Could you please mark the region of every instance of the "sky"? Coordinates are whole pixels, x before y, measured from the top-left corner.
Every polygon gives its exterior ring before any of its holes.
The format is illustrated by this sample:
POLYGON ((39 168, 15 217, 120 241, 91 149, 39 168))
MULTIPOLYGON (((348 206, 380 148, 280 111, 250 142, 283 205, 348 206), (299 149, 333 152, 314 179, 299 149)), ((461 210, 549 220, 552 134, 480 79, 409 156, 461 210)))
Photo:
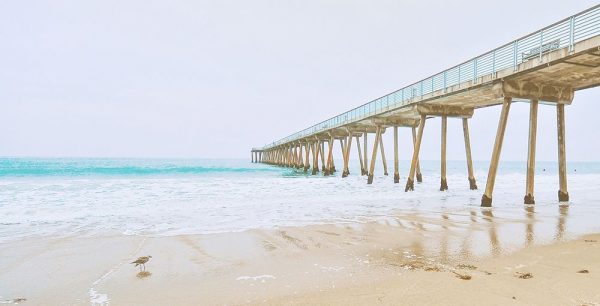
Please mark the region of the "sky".
MULTIPOLYGON (((81 157, 250 158, 250 149, 269 143, 441 71, 594 5, 595 1, 534 0, 476 1, 329 1, 151 1, 147 0, 37 1, 6 0, 0 3, 0 156, 81 157)), ((594 134, 600 127, 600 88, 576 92, 572 105, 566 107, 567 160, 599 160, 600 142, 594 134)), ((502 160, 526 160, 527 150, 529 104, 516 102, 511 109, 502 155, 502 160)), ((478 109, 470 123, 473 159, 489 161, 501 107, 478 109)), ((537 160, 556 160, 556 107, 540 104, 538 130, 537 160)), ((440 119, 427 121, 421 153, 421 159, 440 159, 440 119)), ((462 160, 465 154, 460 119, 448 119, 448 160, 462 160)), ((410 133, 408 129, 400 129, 400 159, 409 159, 410 133)), ((390 129, 384 138, 390 159, 392 142, 390 129)))

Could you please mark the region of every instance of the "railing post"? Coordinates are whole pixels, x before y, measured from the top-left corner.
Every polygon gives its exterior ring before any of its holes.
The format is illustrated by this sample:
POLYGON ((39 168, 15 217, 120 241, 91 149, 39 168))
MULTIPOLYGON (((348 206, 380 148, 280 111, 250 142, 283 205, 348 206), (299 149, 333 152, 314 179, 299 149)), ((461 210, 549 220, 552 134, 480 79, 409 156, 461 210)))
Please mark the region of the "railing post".
POLYGON ((444 92, 446 92, 447 82, 447 73, 445 70, 443 73, 443 82, 444 92))
POLYGON ((569 53, 571 53, 575 50, 573 50, 574 38, 574 20, 575 16, 573 16, 570 18, 569 27, 569 53))
POLYGON ((543 43, 543 30, 541 30, 540 33, 540 40, 539 53, 539 57, 540 63, 542 59, 542 55, 543 51, 542 49, 543 43))
POLYGON ((516 40, 513 44, 513 70, 516 71, 517 69, 517 62, 518 54, 517 56, 518 50, 518 40, 516 40))
POLYGON ((477 58, 474 59, 473 70, 473 83, 476 84, 477 82, 477 58))
POLYGON ((496 53, 496 49, 493 50, 492 59, 492 78, 495 78, 495 67, 496 53))

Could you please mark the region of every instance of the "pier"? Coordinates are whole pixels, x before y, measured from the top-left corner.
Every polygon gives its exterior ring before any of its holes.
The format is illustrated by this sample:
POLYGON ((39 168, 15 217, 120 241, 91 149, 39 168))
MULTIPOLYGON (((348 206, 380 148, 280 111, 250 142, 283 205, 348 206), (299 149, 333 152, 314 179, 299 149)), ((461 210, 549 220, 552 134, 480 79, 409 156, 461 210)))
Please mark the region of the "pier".
POLYGON ((565 107, 573 103, 575 92, 600 85, 600 4, 588 9, 429 77, 262 147, 251 149, 251 161, 286 167, 293 167, 315 175, 320 172, 327 176, 341 169, 343 179, 349 175, 349 162, 354 140, 362 175, 367 177, 367 183, 371 185, 378 156, 382 159, 384 174, 389 175, 382 137, 388 129, 393 130, 394 143, 393 183, 400 183, 398 159, 398 128, 412 128, 413 152, 404 190, 408 192, 414 190, 416 181, 422 181, 419 164, 419 154, 427 120, 441 120, 442 126, 440 153, 440 191, 447 190, 446 169, 446 129, 448 120, 462 120, 469 187, 473 190, 478 188, 473 169, 469 133, 469 121, 478 109, 498 105, 502 107, 495 137, 487 179, 480 206, 488 207, 492 205, 494 186, 511 105, 515 102, 530 103, 529 132, 526 181, 524 204, 535 204, 534 189, 538 107, 555 107, 556 117, 559 175, 558 200, 562 202, 568 201, 565 134, 565 107), (340 143, 343 159, 336 169, 332 153, 336 141, 340 143), (373 144, 368 144, 369 134, 374 135, 373 144))

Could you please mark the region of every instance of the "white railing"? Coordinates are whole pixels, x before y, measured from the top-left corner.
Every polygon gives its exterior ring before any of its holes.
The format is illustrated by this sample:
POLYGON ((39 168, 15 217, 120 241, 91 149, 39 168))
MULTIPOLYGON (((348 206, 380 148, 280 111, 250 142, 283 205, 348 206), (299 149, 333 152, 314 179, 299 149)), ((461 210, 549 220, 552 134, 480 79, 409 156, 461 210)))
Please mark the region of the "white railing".
POLYGON ((574 44, 600 34, 600 4, 569 17, 470 60, 374 100, 279 140, 263 147, 264 150, 334 128, 346 125, 387 111, 391 109, 396 109, 411 103, 415 98, 454 86, 466 81, 476 82, 478 78, 488 75, 494 75, 497 71, 512 67, 516 68, 520 64, 536 57, 541 57, 544 53, 558 49, 568 47, 571 53, 574 44))

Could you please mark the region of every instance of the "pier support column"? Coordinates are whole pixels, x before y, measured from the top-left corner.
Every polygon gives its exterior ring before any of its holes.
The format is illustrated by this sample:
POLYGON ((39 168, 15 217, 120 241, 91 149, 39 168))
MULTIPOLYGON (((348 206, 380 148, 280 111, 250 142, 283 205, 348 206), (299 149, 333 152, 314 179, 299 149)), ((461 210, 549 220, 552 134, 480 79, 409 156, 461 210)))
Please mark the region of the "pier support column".
MULTIPOLYGON (((379 143, 381 154, 383 167, 385 176, 388 176, 387 163, 387 161, 385 155, 384 146, 382 136, 381 134, 379 138, 379 143)), ((383 127, 382 129, 384 129, 383 127)))
POLYGON ((356 140, 358 155, 360 166, 360 171, 361 175, 365 175, 365 169, 366 165, 364 165, 363 161, 362 152, 360 144, 360 137, 358 136, 356 136, 356 140))
POLYGON ((252 152, 251 153, 251 162, 254 163, 254 154, 256 153, 252 152))
POLYGON ((321 160, 321 171, 324 173, 326 169, 325 156, 324 158, 325 150, 325 146, 324 141, 320 141, 320 149, 319 149, 321 160))
POLYGON ((367 149, 368 143, 368 133, 366 132, 365 131, 363 135, 364 155, 363 153, 364 160, 363 162, 365 167, 364 171, 365 170, 363 175, 368 175, 367 167, 368 165, 368 147, 367 149))
POLYGON ((308 170, 310 167, 310 148, 311 146, 309 142, 306 142, 305 145, 305 154, 304 171, 305 173, 309 171, 308 170))
POLYGON ((399 178, 400 180, 399 173, 399 169, 398 150, 398 127, 394 125, 394 183, 399 183, 399 178))
POLYGON ((467 162, 468 178, 469 182, 470 190, 476 190, 477 188, 476 181, 474 175, 472 159, 470 143, 470 140, 468 124, 468 119, 466 118, 462 118, 465 149, 467 162))
POLYGON ((486 186, 484 194, 482 197, 481 206, 484 207, 491 207, 492 201, 492 196, 495 180, 498 165, 505 131, 506 126, 512 98, 510 97, 505 97, 503 102, 502 109, 498 125, 494 146, 487 178, 486 186))
POLYGON ((313 162, 312 175, 316 175, 318 173, 319 169, 319 149, 320 147, 318 139, 317 141, 313 142, 312 146, 313 158, 313 162))
POLYGON ((557 104, 557 120, 558 150, 559 172, 559 186, 558 197, 560 202, 565 202, 569 201, 569 194, 567 188, 566 160, 565 128, 564 104, 557 104))
POLYGON ((534 195, 535 166, 536 140, 537 128, 538 100, 530 100, 530 118, 528 146, 527 168, 526 183, 526 194, 524 197, 524 204, 535 204, 534 195))
MULTIPOLYGON (((424 129, 426 119, 426 115, 421 115, 421 119, 420 122, 418 135, 415 140, 413 154, 409 173, 406 184, 405 191, 406 192, 410 190, 414 190, 414 178, 416 169, 418 166, 418 157, 424 129)), ((413 129, 413 137, 414 135, 414 127, 413 129)))
MULTIPOLYGON (((416 164, 416 178, 417 182, 422 182, 422 176, 420 168, 420 164, 419 159, 417 159, 416 164)), ((416 133, 416 128, 414 127, 412 127, 413 148, 413 150, 416 145, 416 140, 417 138, 416 133)))
POLYGON ((291 156, 291 160, 290 167, 293 168, 297 168, 298 163, 297 160, 298 154, 297 150, 297 146, 295 145, 294 145, 291 151, 292 155, 291 156))
POLYGON ((301 143, 299 143, 298 146, 297 164, 296 167, 298 169, 300 169, 304 167, 303 162, 303 147, 301 143))
POLYGON ((446 174, 446 146, 447 124, 447 116, 442 116, 441 119, 442 120, 441 125, 441 174, 440 191, 443 191, 448 189, 446 174))
POLYGON ((349 171, 349 160, 351 151, 352 139, 353 138, 352 133, 349 133, 349 135, 347 138, 345 147, 344 158, 344 166, 343 170, 342 175, 343 178, 348 176, 350 172, 349 171))
POLYGON ((379 145, 379 141, 381 136, 381 127, 377 126, 376 134, 373 147, 372 156, 369 173, 368 175, 368 179, 367 183, 372 185, 373 179, 374 171, 376 160, 377 153, 377 149, 379 145))
POLYGON ((324 173, 325 176, 331 175, 333 173, 332 169, 333 165, 333 155, 332 153, 333 149, 333 145, 334 139, 332 135, 328 143, 328 148, 327 165, 325 169, 326 169, 324 173))

